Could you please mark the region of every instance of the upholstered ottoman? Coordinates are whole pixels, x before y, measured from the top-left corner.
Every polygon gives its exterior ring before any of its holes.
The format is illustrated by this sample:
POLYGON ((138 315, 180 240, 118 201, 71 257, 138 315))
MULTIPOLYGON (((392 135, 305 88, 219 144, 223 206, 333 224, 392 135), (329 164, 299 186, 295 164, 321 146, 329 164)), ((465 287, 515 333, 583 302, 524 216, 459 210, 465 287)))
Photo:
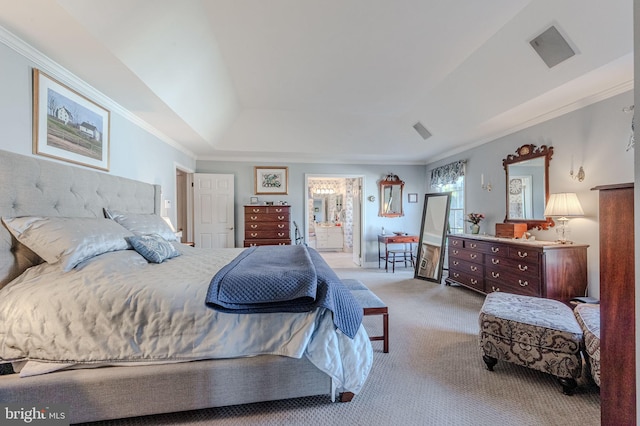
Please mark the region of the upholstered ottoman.
POLYGON ((584 349, 588 363, 590 374, 596 384, 600 387, 600 305, 596 304, 579 304, 574 308, 574 313, 584 335, 584 349))
POLYGON ((582 331, 574 316, 573 311, 563 303, 555 300, 498 292, 494 292, 487 295, 479 316, 480 331, 479 336, 479 343, 483 353, 483 358, 488 370, 492 371, 498 360, 502 360, 548 373, 558 378, 565 394, 570 395, 577 385, 576 380, 581 375, 582 363, 581 353, 582 341, 582 331))

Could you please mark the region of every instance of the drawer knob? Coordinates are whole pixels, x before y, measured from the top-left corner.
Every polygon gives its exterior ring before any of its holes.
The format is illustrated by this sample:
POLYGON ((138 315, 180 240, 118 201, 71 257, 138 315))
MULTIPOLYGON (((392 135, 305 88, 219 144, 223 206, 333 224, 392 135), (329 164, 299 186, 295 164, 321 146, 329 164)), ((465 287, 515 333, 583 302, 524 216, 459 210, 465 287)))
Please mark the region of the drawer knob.
POLYGON ((475 266, 472 266, 470 267, 471 271, 475 272, 479 269, 475 266))
POLYGON ((459 262, 457 261, 453 261, 454 266, 458 266, 459 264, 459 262))
POLYGON ((259 218, 256 216, 251 216, 250 219, 255 221, 256 220, 259 218))
POLYGON ((500 250, 500 248, 498 247, 491 247, 491 251, 494 253, 498 253, 500 250))
POLYGON ((260 212, 260 209, 255 208, 254 207, 253 212, 256 213, 260 212))
POLYGON ((453 240, 452 243, 453 246, 457 246, 459 242, 458 240, 453 240))
POLYGON ((452 250, 452 253, 455 255, 459 254, 459 251, 457 250, 452 250))
POLYGON ((279 233, 277 235, 280 237, 282 237, 286 234, 282 233, 279 233))
POLYGON ((253 236, 254 238, 258 236, 258 233, 252 233, 250 234, 252 238, 253 236))
POLYGON ((476 259, 477 258, 477 254, 470 254, 470 258, 472 259, 476 259))
POLYGON ((499 278, 500 274, 501 273, 496 272, 492 272, 492 277, 495 278, 499 278))
POLYGON ((477 246, 478 245, 474 243, 470 243, 470 248, 476 248, 477 246))
POLYGON ((284 220, 285 218, 285 216, 278 216, 278 218, 277 216, 278 220, 284 220))
POLYGON ((455 278, 458 278, 459 277, 459 273, 454 272, 453 274, 455 278))
POLYGON ((491 260, 492 264, 496 265, 500 263, 500 260, 495 258, 492 258, 491 260))
POLYGON ((278 228, 281 229, 282 229, 286 226, 283 224, 278 224, 278 228))
POLYGON ((500 291, 499 287, 492 286, 492 290, 495 292, 499 292, 500 291))
POLYGON ((528 286, 528 281, 526 281, 518 280, 520 286, 524 287, 528 286))
POLYGON ((518 267, 520 271, 526 271, 528 270, 528 266, 527 265, 523 265, 519 264, 518 267))
POLYGON ((526 258, 528 254, 529 253, 525 252, 518 251, 518 256, 522 258, 526 258))
POLYGON ((477 285, 478 283, 479 282, 475 279, 472 279, 470 280, 473 285, 477 285))
POLYGON ((277 207, 276 212, 281 212, 284 210, 282 208, 278 208, 277 207))
POLYGON ((255 224, 251 224, 251 228, 254 229, 255 229, 259 226, 255 224))

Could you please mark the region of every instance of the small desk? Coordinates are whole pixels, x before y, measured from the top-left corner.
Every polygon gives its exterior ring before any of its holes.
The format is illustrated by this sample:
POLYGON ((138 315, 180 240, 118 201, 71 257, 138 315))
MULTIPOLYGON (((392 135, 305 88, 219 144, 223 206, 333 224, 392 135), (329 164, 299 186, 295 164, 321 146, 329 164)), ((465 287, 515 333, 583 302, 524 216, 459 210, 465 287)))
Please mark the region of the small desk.
POLYGON ((418 243, 420 238, 416 235, 406 235, 386 234, 384 235, 378 235, 378 239, 379 269, 381 266, 381 260, 384 259, 385 261, 385 271, 388 271, 389 244, 409 244, 409 248, 412 252, 413 248, 413 243, 418 243), (381 248, 381 244, 384 244, 384 256, 382 253, 381 248))

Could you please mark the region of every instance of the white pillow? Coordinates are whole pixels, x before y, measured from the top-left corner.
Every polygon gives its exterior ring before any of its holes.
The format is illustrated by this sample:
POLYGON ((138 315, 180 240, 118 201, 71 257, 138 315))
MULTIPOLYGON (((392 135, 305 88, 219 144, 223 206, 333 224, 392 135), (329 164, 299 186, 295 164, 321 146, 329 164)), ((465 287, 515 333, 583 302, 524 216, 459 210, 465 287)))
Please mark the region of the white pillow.
POLYGON ((167 241, 177 241, 177 237, 173 230, 168 225, 161 216, 154 214, 139 214, 116 211, 112 211, 105 208, 104 211, 105 217, 112 219, 136 235, 158 234, 167 241))
POLYGON ((15 238, 50 264, 60 263, 65 272, 69 271, 82 261, 109 251, 124 250, 131 248, 126 238, 134 235, 116 222, 102 218, 28 217, 2 218, 2 221, 15 238))

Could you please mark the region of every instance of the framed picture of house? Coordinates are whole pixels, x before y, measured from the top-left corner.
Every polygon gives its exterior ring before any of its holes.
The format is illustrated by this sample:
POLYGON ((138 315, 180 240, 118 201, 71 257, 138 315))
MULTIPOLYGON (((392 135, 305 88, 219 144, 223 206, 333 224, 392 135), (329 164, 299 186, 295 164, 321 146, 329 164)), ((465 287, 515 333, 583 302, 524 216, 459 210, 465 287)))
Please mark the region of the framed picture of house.
POLYGON ((33 153, 77 164, 102 170, 109 171, 110 127, 110 111, 37 69, 33 69, 33 153))
POLYGON ((279 195, 288 195, 288 167, 272 167, 254 166, 255 176, 255 194, 258 195, 264 194, 279 195))

